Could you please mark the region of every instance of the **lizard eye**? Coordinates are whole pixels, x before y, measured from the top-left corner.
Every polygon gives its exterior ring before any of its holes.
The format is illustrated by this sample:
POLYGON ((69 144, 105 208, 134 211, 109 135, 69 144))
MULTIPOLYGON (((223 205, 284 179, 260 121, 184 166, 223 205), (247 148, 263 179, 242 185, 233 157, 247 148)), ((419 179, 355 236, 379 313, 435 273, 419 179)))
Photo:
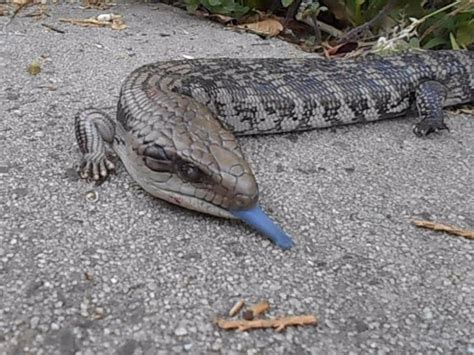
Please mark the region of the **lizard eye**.
POLYGON ((202 173, 200 169, 197 167, 189 163, 183 163, 178 165, 178 174, 184 179, 192 182, 196 182, 200 181, 202 177, 202 173))

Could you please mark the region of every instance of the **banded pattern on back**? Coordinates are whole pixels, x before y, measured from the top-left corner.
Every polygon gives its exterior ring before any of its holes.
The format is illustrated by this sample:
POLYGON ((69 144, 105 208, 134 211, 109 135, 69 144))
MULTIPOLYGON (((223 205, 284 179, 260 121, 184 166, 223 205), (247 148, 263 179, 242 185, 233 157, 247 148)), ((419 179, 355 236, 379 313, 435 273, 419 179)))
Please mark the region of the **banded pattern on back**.
POLYGON ((470 101, 470 81, 473 74, 468 70, 473 61, 463 53, 459 54, 452 51, 441 51, 433 53, 411 53, 390 57, 369 56, 361 60, 330 60, 309 58, 295 59, 205 59, 165 62, 143 67, 137 70, 148 73, 162 90, 168 90, 194 98, 215 113, 221 121, 237 135, 274 133, 303 130, 370 121, 402 115, 412 108, 415 89, 422 81, 435 80, 446 85, 449 92, 448 105, 470 101))

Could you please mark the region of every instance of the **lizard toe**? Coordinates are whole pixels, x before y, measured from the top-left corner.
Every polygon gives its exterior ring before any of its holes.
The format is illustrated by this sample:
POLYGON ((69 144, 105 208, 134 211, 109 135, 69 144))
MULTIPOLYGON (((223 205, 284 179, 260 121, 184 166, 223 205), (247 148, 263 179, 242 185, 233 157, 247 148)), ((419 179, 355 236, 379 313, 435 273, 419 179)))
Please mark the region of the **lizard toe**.
POLYGON ((424 119, 418 123, 413 127, 413 131, 415 135, 419 137, 428 136, 429 134, 443 130, 449 130, 448 126, 442 121, 438 120, 428 119, 424 119))

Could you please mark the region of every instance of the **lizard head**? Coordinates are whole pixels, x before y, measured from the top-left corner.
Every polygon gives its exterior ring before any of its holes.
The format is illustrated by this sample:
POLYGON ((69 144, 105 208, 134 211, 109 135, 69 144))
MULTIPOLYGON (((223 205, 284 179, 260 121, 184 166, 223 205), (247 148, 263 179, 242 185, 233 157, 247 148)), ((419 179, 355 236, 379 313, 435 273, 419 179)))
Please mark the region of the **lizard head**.
POLYGON ((137 167, 137 179, 146 190, 155 196, 186 208, 221 217, 234 217, 230 211, 248 209, 256 205, 258 198, 258 186, 256 180, 248 163, 243 156, 234 136, 223 128, 217 120, 211 119, 211 115, 202 115, 189 121, 176 119, 172 127, 149 132, 156 138, 148 142, 146 136, 143 142, 132 142, 131 146, 137 156, 134 160, 141 162, 137 167))
POLYGON ((258 185, 250 167, 243 155, 234 135, 224 128, 211 112, 205 107, 194 102, 188 104, 198 106, 181 112, 172 118, 172 124, 152 119, 138 130, 130 130, 125 134, 127 143, 117 150, 129 172, 144 189, 154 196, 186 208, 220 217, 238 218, 261 232, 281 248, 288 249, 294 244, 289 237, 265 215, 258 205, 258 185), (120 153, 120 149, 126 149, 126 158, 120 153))

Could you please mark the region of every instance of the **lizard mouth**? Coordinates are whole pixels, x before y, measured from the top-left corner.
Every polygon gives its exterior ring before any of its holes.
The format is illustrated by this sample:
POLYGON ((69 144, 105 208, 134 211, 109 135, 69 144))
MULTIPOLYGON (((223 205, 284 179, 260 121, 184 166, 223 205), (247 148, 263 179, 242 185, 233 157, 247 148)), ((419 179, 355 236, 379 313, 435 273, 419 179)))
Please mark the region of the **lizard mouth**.
POLYGON ((211 203, 193 196, 185 195, 165 190, 155 190, 152 194, 173 204, 200 212, 204 212, 215 216, 234 219, 239 219, 262 234, 280 248, 284 250, 290 249, 294 243, 291 238, 264 213, 257 203, 252 207, 239 210, 227 210, 211 203))
POLYGON ((186 195, 167 190, 157 190, 149 191, 152 195, 165 200, 170 203, 189 209, 193 210, 198 212, 205 213, 218 217, 234 219, 237 218, 229 211, 223 208, 199 198, 190 195, 186 195))

